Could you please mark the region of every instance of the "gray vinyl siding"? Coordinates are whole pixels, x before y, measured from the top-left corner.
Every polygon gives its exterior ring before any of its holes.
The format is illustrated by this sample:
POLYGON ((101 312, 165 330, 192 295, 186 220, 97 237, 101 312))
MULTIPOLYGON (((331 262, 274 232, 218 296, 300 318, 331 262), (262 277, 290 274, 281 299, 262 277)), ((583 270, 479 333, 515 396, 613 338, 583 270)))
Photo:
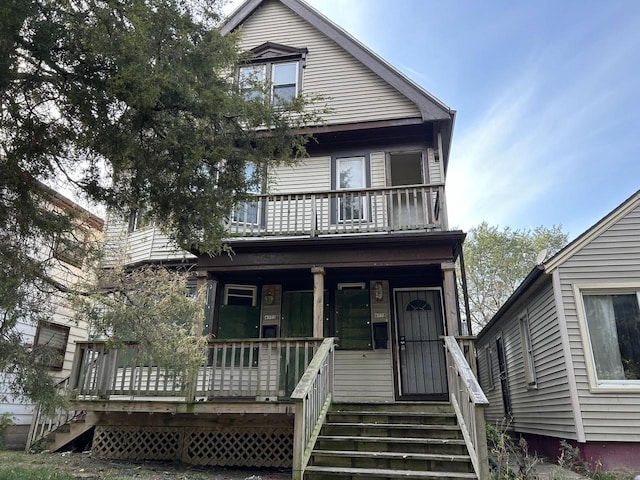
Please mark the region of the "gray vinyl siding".
POLYGON ((391 350, 352 351, 338 350, 335 354, 334 389, 334 400, 344 402, 394 402, 394 389, 392 367, 391 350))
MULTIPOLYGON (((573 439, 577 438, 569 388, 566 380, 567 374, 550 276, 544 283, 522 301, 517 303, 502 316, 502 320, 487 333, 478 344, 478 350, 484 357, 484 347, 489 346, 495 352, 495 339, 501 332, 504 344, 507 373, 513 416, 512 426, 516 431, 528 433, 573 439), (526 310, 528 314, 537 385, 533 388, 527 386, 525 375, 524 352, 521 336, 519 318, 526 310)), ((497 353, 494 354, 494 388, 486 393, 491 404, 486 412, 487 419, 492 423, 500 422, 504 415, 498 369, 497 353)), ((481 356, 479 366, 482 385, 487 385, 486 360, 481 356)))
POLYGON ((427 183, 444 183, 444 175, 442 162, 435 160, 435 156, 434 151, 432 148, 427 149, 428 172, 429 178, 427 179, 427 183))
POLYGON ((640 429, 640 391, 617 393, 591 392, 588 379, 580 327, 577 314, 573 286, 593 283, 604 284, 610 282, 637 282, 640 287, 640 205, 636 206, 606 230, 587 244, 558 267, 563 301, 581 412, 587 441, 638 441, 640 429))
POLYGON ((303 74, 302 92, 308 96, 322 95, 324 100, 320 105, 326 104, 332 111, 322 117, 327 124, 341 124, 346 123, 420 117, 420 112, 414 104, 344 50, 340 46, 286 7, 273 1, 263 4, 247 19, 241 28, 241 49, 246 50, 259 46, 268 41, 286 45, 291 47, 308 49, 306 65, 303 74))
POLYGON ((317 191, 327 191, 331 189, 331 157, 329 156, 307 158, 292 166, 280 166, 273 169, 269 176, 269 193, 303 193, 317 191))
POLYGON ((371 187, 376 188, 384 188, 386 185, 386 172, 385 166, 386 160, 386 156, 385 152, 372 152, 370 155, 371 183, 371 187))

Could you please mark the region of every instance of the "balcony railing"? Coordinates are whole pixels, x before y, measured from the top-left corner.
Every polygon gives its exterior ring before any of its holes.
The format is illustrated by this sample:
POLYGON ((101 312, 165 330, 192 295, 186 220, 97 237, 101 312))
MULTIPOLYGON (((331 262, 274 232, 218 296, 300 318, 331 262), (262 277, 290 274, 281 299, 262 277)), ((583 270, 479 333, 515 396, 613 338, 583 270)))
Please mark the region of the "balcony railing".
POLYGON ((110 349, 106 342, 79 342, 70 381, 70 387, 75 397, 82 400, 105 399, 168 399, 188 402, 229 398, 246 398, 256 400, 289 398, 321 343, 323 339, 248 339, 244 340, 217 340, 209 342, 205 354, 206 360, 197 371, 189 373, 181 372, 167 366, 162 366, 137 361, 139 344, 129 344, 117 349, 110 349))
POLYGON ((255 195, 255 199, 238 205, 231 216, 227 229, 231 235, 237 237, 270 236, 314 236, 332 234, 427 230, 447 230, 446 221, 444 217, 444 184, 432 184, 346 190, 339 190, 305 193, 290 193, 255 195))

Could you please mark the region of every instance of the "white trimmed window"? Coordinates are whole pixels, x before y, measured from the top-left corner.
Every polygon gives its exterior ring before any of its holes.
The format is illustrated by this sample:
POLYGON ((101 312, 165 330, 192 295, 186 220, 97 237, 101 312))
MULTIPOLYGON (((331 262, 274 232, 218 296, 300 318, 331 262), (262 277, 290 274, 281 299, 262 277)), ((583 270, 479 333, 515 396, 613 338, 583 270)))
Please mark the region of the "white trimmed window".
POLYGON ((528 387, 535 387, 537 383, 533 350, 530 329, 528 314, 525 313, 519 317, 519 323, 522 348, 524 359, 524 368, 526 381, 528 387))
POLYGON ((579 313, 585 351, 588 363, 588 371, 592 388, 615 389, 640 388, 640 285, 629 288, 605 288, 601 289, 576 287, 576 299, 579 305, 579 313))
POLYGON ((230 284, 225 286, 224 293, 224 305, 232 305, 255 306, 257 297, 257 286, 237 285, 230 284))
POLYGON ((238 78, 241 93, 246 100, 264 100, 268 95, 268 99, 274 106, 284 106, 298 96, 302 89, 302 74, 306 61, 307 49, 288 46, 271 42, 267 42, 250 50, 251 57, 249 61, 239 67, 238 78))

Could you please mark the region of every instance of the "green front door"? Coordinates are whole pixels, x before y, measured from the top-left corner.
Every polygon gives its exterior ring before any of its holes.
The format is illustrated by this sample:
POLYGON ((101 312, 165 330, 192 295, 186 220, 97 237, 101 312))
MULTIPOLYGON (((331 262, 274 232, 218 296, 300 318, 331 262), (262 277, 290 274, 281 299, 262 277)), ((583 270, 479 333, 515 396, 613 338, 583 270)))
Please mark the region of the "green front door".
MULTIPOLYGON (((313 291, 289 291, 283 293, 281 325, 281 338, 313 338, 313 308, 314 298, 313 291)), ((313 347, 304 348, 300 345, 292 345, 287 349, 282 351, 280 373, 280 389, 284 389, 286 396, 290 395, 313 356, 313 347)), ((325 301, 324 314, 324 336, 328 335, 328 308, 325 301)))

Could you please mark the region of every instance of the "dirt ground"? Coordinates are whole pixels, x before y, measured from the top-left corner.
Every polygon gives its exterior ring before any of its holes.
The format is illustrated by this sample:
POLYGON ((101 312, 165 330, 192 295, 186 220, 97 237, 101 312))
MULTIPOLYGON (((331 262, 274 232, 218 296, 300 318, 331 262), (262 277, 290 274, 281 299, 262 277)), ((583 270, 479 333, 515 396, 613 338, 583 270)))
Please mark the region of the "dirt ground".
POLYGON ((93 458, 89 452, 81 453, 50 453, 28 454, 4 451, 0 451, 0 467, 22 467, 30 469, 44 468, 65 472, 77 478, 86 480, 99 479, 118 480, 122 479, 153 480, 291 480, 291 470, 270 470, 240 469, 209 467, 199 467, 170 462, 128 462, 93 458))

